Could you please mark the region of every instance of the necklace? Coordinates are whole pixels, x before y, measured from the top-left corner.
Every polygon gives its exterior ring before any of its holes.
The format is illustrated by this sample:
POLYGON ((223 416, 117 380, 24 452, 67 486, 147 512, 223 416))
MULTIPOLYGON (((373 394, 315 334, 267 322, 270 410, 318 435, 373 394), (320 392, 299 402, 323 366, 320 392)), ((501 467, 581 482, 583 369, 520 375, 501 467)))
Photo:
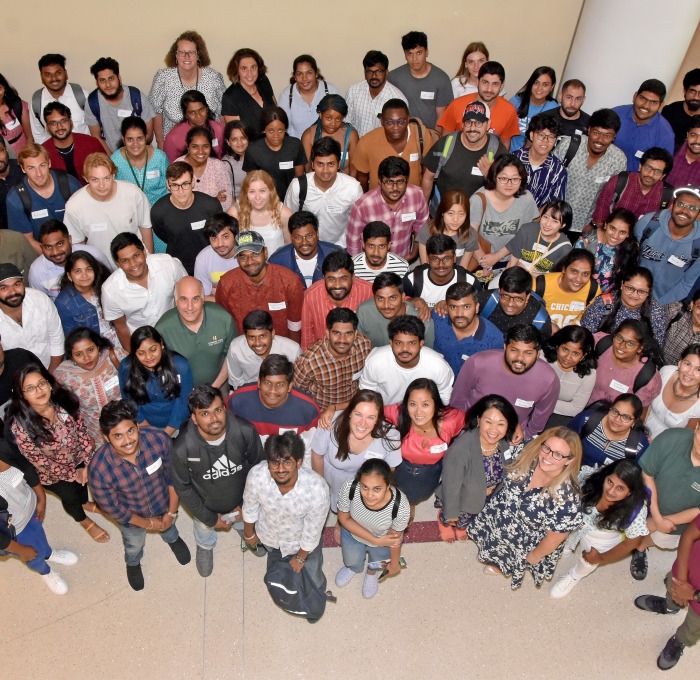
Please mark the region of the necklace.
POLYGON ((56 148, 58 152, 62 155, 68 155, 73 152, 74 146, 74 141, 67 149, 63 150, 61 148, 57 147, 56 148))
POLYGON ((673 382, 672 388, 673 394, 676 399, 680 401, 686 401, 700 397, 700 389, 689 395, 684 395, 677 390, 680 384, 680 379, 679 377, 673 382))

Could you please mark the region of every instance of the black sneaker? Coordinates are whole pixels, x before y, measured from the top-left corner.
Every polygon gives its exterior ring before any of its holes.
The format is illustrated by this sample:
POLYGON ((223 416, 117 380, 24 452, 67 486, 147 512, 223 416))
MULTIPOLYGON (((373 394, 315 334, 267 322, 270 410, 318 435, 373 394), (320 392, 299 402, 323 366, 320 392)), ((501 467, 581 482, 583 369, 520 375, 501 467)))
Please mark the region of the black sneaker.
POLYGON ((138 591, 142 590, 144 587, 144 579, 141 566, 140 564, 134 566, 126 565, 127 578, 129 583, 133 590, 138 591))
POLYGON ((181 537, 178 537, 176 541, 168 544, 175 555, 177 560, 181 565, 185 565, 189 563, 191 559, 191 554, 189 548, 181 537))
POLYGON ((669 670, 675 666, 683 654, 684 646, 674 635, 668 641, 657 659, 657 665, 660 670, 669 670))
POLYGON ((206 577, 210 576, 213 570, 213 549, 206 549, 196 545, 196 565, 198 572, 202 577, 206 577))
POLYGON ((648 571, 648 565, 647 550, 641 551, 633 550, 630 565, 630 573, 635 580, 641 581, 646 578, 648 571))
POLYGON ((667 605, 667 601, 665 597, 650 595, 643 595, 636 598, 634 601, 635 606, 639 609, 659 614, 676 614, 680 609, 669 609, 667 605))

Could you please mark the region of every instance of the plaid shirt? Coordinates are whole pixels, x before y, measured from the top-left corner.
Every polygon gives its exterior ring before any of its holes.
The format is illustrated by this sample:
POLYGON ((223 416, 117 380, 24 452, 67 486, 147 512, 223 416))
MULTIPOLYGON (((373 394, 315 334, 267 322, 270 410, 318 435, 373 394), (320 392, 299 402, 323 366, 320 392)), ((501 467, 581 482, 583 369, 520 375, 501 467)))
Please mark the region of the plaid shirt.
POLYGON ((132 464, 115 453, 111 444, 105 443, 95 454, 88 468, 89 483, 94 499, 103 510, 115 519, 118 523, 126 525, 134 514, 147 518, 160 516, 169 510, 170 464, 172 449, 172 439, 160 429, 149 427, 139 427, 140 440, 136 463, 132 464))
POLYGON ((604 186, 597 200, 592 219, 597 225, 602 225, 613 208, 625 208, 633 212, 638 219, 643 215, 659 211, 663 189, 663 182, 659 181, 652 187, 646 195, 642 193, 638 172, 630 172, 624 189, 618 201, 613 206, 612 201, 614 197, 618 176, 614 174, 604 186))
MULTIPOLYGON (((671 324, 666 334, 663 346, 663 355, 667 365, 677 364, 683 351, 691 344, 700 342, 700 334, 693 331, 692 316, 690 312, 685 312, 678 320, 671 324)), ((678 302, 674 302, 664 306, 670 320, 674 319, 677 314, 682 311, 683 307, 682 303, 678 302)))
POLYGON ((349 401, 358 389, 359 374, 372 347, 371 342, 367 336, 358 332, 349 354, 337 360, 331 353, 327 336, 312 345, 295 361, 294 378, 294 385, 309 392, 323 409, 333 405, 341 404, 349 401))
POLYGON ((674 157, 674 164, 672 170, 665 179, 670 184, 676 188, 690 184, 697 186, 700 184, 700 160, 694 160, 692 163, 687 160, 687 142, 684 142, 674 157))

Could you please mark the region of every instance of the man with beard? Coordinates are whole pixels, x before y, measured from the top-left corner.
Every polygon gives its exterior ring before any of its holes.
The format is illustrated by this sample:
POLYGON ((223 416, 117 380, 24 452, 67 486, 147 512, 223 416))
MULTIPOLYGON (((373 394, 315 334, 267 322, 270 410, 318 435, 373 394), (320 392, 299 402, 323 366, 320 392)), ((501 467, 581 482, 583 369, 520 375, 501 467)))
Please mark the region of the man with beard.
MULTIPOLYGON (((60 282, 65 272, 65 263, 73 252, 72 241, 65 223, 58 220, 49 219, 41 227, 39 233, 39 241, 43 253, 32 264, 29 270, 29 286, 44 293, 54 301, 60 291, 60 282)), ((100 250, 87 244, 80 244, 74 250, 88 252, 105 267, 108 272, 114 270, 114 265, 107 260, 100 250)))
POLYGON ((356 276, 372 283, 379 274, 391 272, 403 277, 408 270, 408 262, 403 258, 391 252, 391 231, 388 225, 380 221, 373 221, 366 225, 362 231, 363 251, 353 257, 356 276))
POLYGON ((90 135, 73 132, 73 123, 71 117, 71 109, 59 102, 51 102, 45 107, 43 115, 50 138, 43 143, 48 152, 52 167, 57 170, 62 170, 75 177, 84 187, 87 183, 83 170, 85 160, 92 153, 98 153, 106 150, 102 143, 90 135))
POLYGON ((560 107, 547 113, 554 116, 560 126, 562 136, 570 136, 587 134, 590 116, 582 110, 586 95, 586 85, 578 79, 569 79, 562 84, 559 96, 560 107))
POLYGON ((682 85, 685 99, 665 105, 661 114, 669 123, 674 133, 676 152, 683 143, 692 125, 693 117, 700 114, 700 68, 695 68, 685 74, 682 85))
POLYGON ((472 355, 463 365, 455 382, 450 405, 461 410, 466 411, 481 398, 490 394, 500 395, 512 403, 517 413, 522 433, 516 433, 513 442, 517 443, 541 433, 553 411, 559 394, 559 380, 553 369, 543 360, 538 358, 541 342, 539 332, 530 325, 520 324, 511 327, 505 335, 505 350, 489 350, 472 355))
POLYGON ((354 263, 346 251, 337 251, 329 254, 322 265, 323 280, 318 281, 308 288, 304 294, 304 302, 301 317, 301 350, 306 350, 310 345, 324 337, 326 332, 326 319, 329 311, 338 307, 345 307, 355 311, 362 302, 372 297, 372 285, 366 281, 354 277, 354 263))
POLYGON ((23 348, 35 354, 52 374, 63 359, 64 337, 60 319, 53 303, 44 293, 25 286, 21 271, 14 264, 4 263, 0 265, 0 336, 5 349, 23 348))
POLYGON ((192 514, 196 551, 196 564, 198 572, 203 578, 209 576, 213 569, 213 551, 217 541, 217 530, 228 531, 233 526, 243 538, 243 523, 241 508, 246 478, 250 469, 263 459, 263 451, 259 436, 250 422, 226 410, 220 390, 208 384, 194 388, 188 399, 192 417, 182 427, 174 442, 171 463, 172 484, 183 506, 192 514))
POLYGON ((153 120, 156 115, 147 96, 143 95, 140 90, 132 86, 124 86, 121 79, 119 63, 111 57, 101 57, 90 67, 90 71, 96 82, 96 88, 88 96, 85 111, 85 121, 93 137, 104 140, 112 153, 117 148, 121 139, 121 123, 124 118, 132 116, 140 117, 146 122, 147 132, 147 143, 151 143, 153 136, 153 120))
POLYGON ((700 115, 694 115, 691 120, 690 127, 687 133, 686 141, 680 147, 674 158, 673 170, 669 174, 667 178, 668 183, 675 188, 679 188, 688 185, 700 186, 700 115))
POLYGON ((239 231, 239 224, 237 219, 221 211, 207 217, 204 223, 203 235, 209 240, 209 244, 197 254, 194 266, 194 276, 201 282, 207 299, 213 302, 218 281, 227 272, 238 267, 238 262, 234 256, 235 238, 239 231))

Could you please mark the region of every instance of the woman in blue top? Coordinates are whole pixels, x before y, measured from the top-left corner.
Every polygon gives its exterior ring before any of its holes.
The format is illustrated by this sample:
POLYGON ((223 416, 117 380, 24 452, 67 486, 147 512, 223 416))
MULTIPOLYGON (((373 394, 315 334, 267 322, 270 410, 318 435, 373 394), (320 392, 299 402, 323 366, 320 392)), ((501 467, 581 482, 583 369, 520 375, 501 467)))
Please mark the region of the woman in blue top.
POLYGON ((137 403, 139 425, 150 425, 164 429, 169 435, 173 435, 190 415, 187 399, 193 387, 192 373, 189 364, 185 358, 167 349, 159 333, 152 326, 144 326, 134 331, 131 337, 131 352, 121 363, 119 369, 119 384, 123 396, 137 403))
POLYGON ((516 107, 519 122, 520 134, 511 138, 510 149, 511 153, 525 145, 525 136, 530 120, 536 115, 558 107, 558 103, 552 95, 556 82, 556 75, 554 70, 547 66, 542 66, 535 69, 526 83, 509 101, 516 107))

